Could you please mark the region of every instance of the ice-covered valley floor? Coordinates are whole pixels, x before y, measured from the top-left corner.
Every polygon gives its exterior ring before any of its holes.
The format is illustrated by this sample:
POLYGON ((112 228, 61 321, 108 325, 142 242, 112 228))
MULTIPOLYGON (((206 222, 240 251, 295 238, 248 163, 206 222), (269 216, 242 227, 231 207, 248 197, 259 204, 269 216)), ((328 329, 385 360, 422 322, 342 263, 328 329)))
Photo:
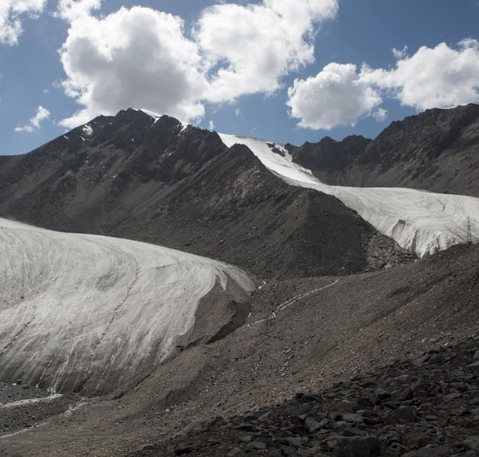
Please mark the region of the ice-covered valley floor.
POLYGON ((357 213, 383 234, 394 239, 400 246, 421 257, 446 249, 452 245, 470 242, 479 243, 479 199, 466 196, 432 193, 424 191, 404 188, 359 188, 327 185, 315 178, 310 171, 292 162, 290 154, 278 144, 274 145, 282 151, 283 155, 273 152, 268 144, 275 144, 258 139, 224 134, 219 134, 226 146, 230 147, 235 144, 245 144, 269 170, 291 185, 309 188, 334 196, 357 213))
POLYGON ((157 246, 127 240, 90 235, 53 232, 0 218, 0 379, 12 381, 18 379, 30 384, 39 383, 56 391, 81 389, 87 385, 90 392, 100 392, 110 390, 136 378, 139 374, 146 373, 176 350, 178 338, 188 333, 195 325, 195 315, 200 301, 216 286, 224 299, 231 287, 247 301, 255 285, 246 274, 234 267, 212 260, 157 246))

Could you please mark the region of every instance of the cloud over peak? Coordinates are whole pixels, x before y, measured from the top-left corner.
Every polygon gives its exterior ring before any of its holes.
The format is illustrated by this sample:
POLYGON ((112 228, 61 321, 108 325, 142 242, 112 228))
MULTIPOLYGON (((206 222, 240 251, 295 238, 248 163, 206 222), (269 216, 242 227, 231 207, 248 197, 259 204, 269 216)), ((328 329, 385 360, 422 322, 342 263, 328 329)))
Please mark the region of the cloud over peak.
POLYGON ((172 15, 141 7, 134 7, 130 9, 122 8, 116 12, 103 18, 98 18, 88 15, 75 16, 71 24, 68 37, 61 49, 61 59, 67 78, 63 83, 66 93, 85 107, 70 118, 62 121, 62 125, 72 127, 88 120, 100 113, 115 113, 119 110, 129 106, 137 106, 154 111, 168 113, 181 119, 193 119, 203 116, 204 108, 196 101, 196 95, 203 93, 206 82, 198 67, 200 57, 195 45, 183 36, 183 20, 172 15))
POLYGON ((385 98, 398 100, 401 105, 414 108, 419 111, 431 108, 449 108, 459 105, 479 101, 479 43, 472 39, 464 39, 453 49, 443 42, 433 48, 422 47, 412 56, 407 55, 407 47, 400 51, 394 49, 393 54, 397 61, 392 69, 371 69, 365 64, 358 70, 355 65, 332 63, 326 66, 316 76, 294 81, 293 87, 289 88, 287 104, 291 109, 290 113, 292 117, 299 119, 298 126, 315 129, 330 129, 339 125, 353 124, 361 117, 374 116, 378 121, 385 120, 387 112, 380 106, 385 98))
POLYGON ((70 23, 68 37, 60 51, 62 64, 67 77, 62 84, 66 93, 82 107, 76 114, 60 122, 67 127, 73 127, 101 113, 112 114, 127 106, 138 106, 158 112, 167 113, 187 122, 204 117, 204 103, 231 102, 242 95, 258 93, 271 93, 280 88, 282 76, 314 61, 314 49, 313 36, 318 23, 336 16, 338 0, 296 0, 293 6, 291 0, 266 0, 258 4, 218 4, 204 10, 189 37, 185 30, 185 25, 179 17, 144 7, 125 8, 104 17, 95 16, 94 11, 100 6, 100 0, 60 0, 57 15, 70 23))
POLYGON ((302 80, 295 80, 293 87, 289 88, 288 93, 289 98, 287 103, 290 107, 292 117, 301 119, 298 125, 305 128, 320 129, 330 129, 336 126, 349 123, 353 124, 362 116, 372 115, 374 109, 382 103, 382 99, 378 92, 364 79, 364 73, 369 71, 365 66, 357 73, 357 67, 352 64, 345 64, 331 63, 324 67, 322 71, 315 76, 302 80))
POLYGON ((404 53, 398 60, 395 67, 391 70, 378 70, 372 74, 372 80, 381 88, 389 90, 391 96, 399 100, 402 105, 409 106, 422 110, 436 107, 447 108, 479 100, 479 43, 475 40, 466 39, 461 41, 455 49, 450 47, 445 43, 440 43, 435 48, 422 47, 411 57, 404 53))
MULTIPOLYGON (((58 0, 56 16, 66 21, 69 26, 68 35, 59 52, 65 75, 62 85, 64 92, 76 102, 79 111, 59 122, 65 127, 72 128, 100 114, 113 114, 129 106, 141 107, 151 111, 170 114, 185 122, 194 122, 205 117, 205 104, 230 103, 245 95, 260 94, 271 95, 284 88, 285 77, 314 63, 318 30, 323 22, 335 18, 338 13, 338 0, 276 0, 221 2, 204 9, 191 29, 177 16, 146 7, 122 8, 108 15, 99 14, 103 0, 58 0)), ((479 100, 479 42, 468 37, 453 47, 443 42, 432 48, 423 46, 411 55, 406 45, 403 49, 393 49, 394 67, 371 68, 364 64, 360 67, 351 63, 330 63, 315 75, 296 79, 288 91, 287 104, 290 116, 298 120, 298 126, 313 129, 330 129, 342 125, 354 125, 359 119, 371 117, 382 123, 387 117, 387 110, 381 105, 389 99, 419 111, 434 107, 450 107, 479 100)), ((39 14, 45 8, 46 0, 4 0, 0 6, 0 42, 15 43, 21 30, 20 16, 24 14, 39 14)))

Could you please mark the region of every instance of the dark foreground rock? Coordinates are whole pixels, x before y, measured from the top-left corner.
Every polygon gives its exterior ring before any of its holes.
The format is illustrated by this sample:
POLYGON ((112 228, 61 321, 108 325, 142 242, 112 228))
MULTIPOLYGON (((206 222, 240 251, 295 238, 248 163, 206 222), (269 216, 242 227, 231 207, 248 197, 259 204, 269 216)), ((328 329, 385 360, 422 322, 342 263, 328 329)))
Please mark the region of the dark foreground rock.
POLYGON ((272 407, 261 407, 247 414, 228 418, 217 417, 186 435, 173 437, 169 440, 145 446, 127 457, 173 456, 177 455, 202 456, 266 456, 319 457, 324 456, 347 457, 403 456, 408 457, 438 457, 442 456, 475 457, 479 455, 479 337, 474 336, 453 346, 445 345, 429 351, 419 358, 398 361, 391 365, 346 382, 341 382, 324 391, 315 393, 297 393, 294 399, 272 407))

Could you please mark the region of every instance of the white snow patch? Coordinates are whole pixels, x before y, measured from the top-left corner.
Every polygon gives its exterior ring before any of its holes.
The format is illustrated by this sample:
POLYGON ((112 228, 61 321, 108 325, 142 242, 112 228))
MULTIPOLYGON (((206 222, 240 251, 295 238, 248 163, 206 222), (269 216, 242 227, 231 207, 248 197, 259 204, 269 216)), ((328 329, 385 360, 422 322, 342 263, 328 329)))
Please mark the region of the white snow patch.
MULTIPOLYGON (((155 120, 154 124, 155 123, 163 116, 159 114, 149 110, 145 109, 141 108, 143 109, 134 109, 137 111, 141 111, 153 118, 155 120)), ((183 122, 179 121, 182 127, 182 131, 183 131, 187 128, 189 124, 184 124, 183 122)))
POLYGON ((38 403, 49 402, 62 397, 62 395, 60 394, 56 394, 45 397, 29 399, 26 399, 12 402, 3 404, 4 403, 0 403, 0 409, 12 408, 25 405, 38 403))
POLYGON ((271 151, 265 141, 257 139, 224 134, 219 134, 225 145, 230 147, 234 144, 245 144, 269 170, 291 185, 313 189, 336 197, 376 228, 381 233, 394 239, 399 245, 420 257, 446 249, 452 245, 470 242, 479 243, 479 199, 466 196, 433 193, 419 190, 400 188, 363 188, 332 186, 322 183, 308 170, 292 162, 291 156, 283 149, 284 157, 271 151))
POLYGON ((246 274, 234 267, 212 260, 157 246, 126 240, 82 234, 72 234, 49 231, 0 218, 0 250, 2 257, 0 264, 0 363, 3 375, 32 384, 49 383, 52 392, 60 391, 66 382, 83 377, 101 389, 110 371, 120 384, 132 379, 141 367, 157 365, 175 351, 178 337, 188 332, 194 324, 196 310, 201 299, 217 284, 225 288, 228 281, 234 281, 248 294, 256 287, 246 274))
POLYGON ((161 119, 161 115, 152 111, 145 109, 144 110, 143 108, 136 111, 141 111, 153 118, 155 119, 155 123, 160 117, 161 119))
POLYGON ((83 127, 83 131, 85 135, 90 136, 93 134, 93 130, 91 126, 87 124, 86 123, 83 127))

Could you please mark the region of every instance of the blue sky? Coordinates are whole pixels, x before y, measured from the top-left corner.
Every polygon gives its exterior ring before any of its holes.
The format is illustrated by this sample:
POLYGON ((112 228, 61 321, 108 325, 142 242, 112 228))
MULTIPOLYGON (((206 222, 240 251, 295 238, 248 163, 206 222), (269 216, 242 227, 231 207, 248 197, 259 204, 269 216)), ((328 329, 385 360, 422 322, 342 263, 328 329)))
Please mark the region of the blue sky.
POLYGON ((130 106, 179 117, 182 121, 228 133, 259 137, 297 144, 318 140, 327 135, 339 140, 352 133, 373 138, 391 122, 433 107, 446 108, 479 100, 479 2, 475 0, 264 0, 260 1, 170 0, 143 1, 59 0, 3 0, 0 9, 0 155, 25 153, 100 114, 113 114, 130 106))

